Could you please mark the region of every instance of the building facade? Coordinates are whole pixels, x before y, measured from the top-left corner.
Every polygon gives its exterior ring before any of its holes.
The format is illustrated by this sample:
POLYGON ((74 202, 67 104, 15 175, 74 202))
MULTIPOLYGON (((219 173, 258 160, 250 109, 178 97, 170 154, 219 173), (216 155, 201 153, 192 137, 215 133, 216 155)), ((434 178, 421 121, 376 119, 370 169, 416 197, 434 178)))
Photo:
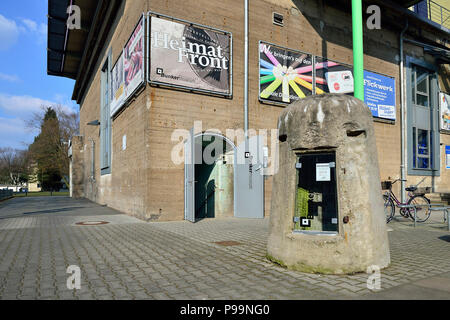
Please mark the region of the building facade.
MULTIPOLYGON (((114 0, 97 4, 76 0, 71 3, 80 7, 81 28, 68 28, 64 22, 68 17, 66 7, 49 0, 49 39, 48 74, 76 79, 73 97, 80 106, 80 135, 72 139, 72 194, 98 202, 145 220, 162 221, 187 219, 192 205, 194 218, 235 216, 256 217, 270 214, 271 185, 275 169, 278 117, 286 106, 305 96, 330 92, 352 94, 352 35, 350 1, 268 0, 248 1, 248 91, 246 85, 245 14, 243 1, 114 0), (190 166, 186 162, 187 148, 204 153, 214 142, 224 147, 221 152, 211 153, 212 161, 203 160, 190 166), (249 127, 250 147, 242 147, 246 119, 249 127), (239 157, 251 158, 241 166, 236 162, 239 157), (195 143, 188 142, 192 129, 195 143)), ((450 93, 448 70, 448 28, 425 22, 409 9, 413 1, 404 1, 404 5, 387 1, 364 1, 365 22, 373 15, 365 10, 372 5, 380 7, 381 29, 371 29, 364 24, 364 63, 367 102, 373 113, 381 180, 401 179, 402 169, 408 185, 420 183, 436 194, 450 191, 449 149, 450 135, 444 124, 442 93, 450 93), (404 39, 402 56, 400 42, 401 33, 404 39)))

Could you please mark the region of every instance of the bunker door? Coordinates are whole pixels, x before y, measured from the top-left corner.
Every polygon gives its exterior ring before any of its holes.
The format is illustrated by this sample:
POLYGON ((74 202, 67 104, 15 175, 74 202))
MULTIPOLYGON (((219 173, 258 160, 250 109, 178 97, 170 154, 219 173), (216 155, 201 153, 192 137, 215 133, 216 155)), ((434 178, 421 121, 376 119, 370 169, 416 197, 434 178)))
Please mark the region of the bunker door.
POLYGON ((195 169, 196 151, 196 147, 193 128, 191 128, 189 136, 185 143, 185 206, 185 219, 191 222, 195 222, 195 169))
POLYGON ((263 149, 263 141, 262 136, 254 136, 247 140, 248 146, 245 141, 238 146, 235 153, 235 176, 234 181, 235 189, 234 216, 242 218, 264 218, 264 177, 263 160, 264 156, 263 149))
POLYGON ((331 233, 338 233, 338 214, 337 197, 336 174, 336 157, 334 152, 323 152, 321 153, 306 153, 298 154, 298 160, 296 164, 297 176, 296 201, 294 219, 294 231, 305 231, 331 233))

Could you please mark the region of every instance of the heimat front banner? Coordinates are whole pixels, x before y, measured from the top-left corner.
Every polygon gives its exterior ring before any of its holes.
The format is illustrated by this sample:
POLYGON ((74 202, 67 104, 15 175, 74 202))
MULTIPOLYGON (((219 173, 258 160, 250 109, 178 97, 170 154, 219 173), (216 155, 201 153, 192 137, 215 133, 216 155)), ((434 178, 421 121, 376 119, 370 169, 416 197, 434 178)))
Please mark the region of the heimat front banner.
POLYGON ((231 35, 225 32, 209 29, 196 25, 150 16, 150 31, 151 37, 149 83, 163 85, 196 91, 207 92, 227 96, 231 95, 231 35))

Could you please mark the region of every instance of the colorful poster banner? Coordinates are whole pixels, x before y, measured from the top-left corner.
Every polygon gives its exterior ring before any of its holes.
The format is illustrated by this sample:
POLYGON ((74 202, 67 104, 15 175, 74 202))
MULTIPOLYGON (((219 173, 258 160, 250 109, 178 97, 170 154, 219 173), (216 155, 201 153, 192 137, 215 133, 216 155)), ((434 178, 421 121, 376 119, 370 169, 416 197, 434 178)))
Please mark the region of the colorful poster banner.
POLYGON ((343 94, 353 94, 354 90, 354 81, 352 67, 348 65, 343 64, 333 61, 325 59, 321 57, 316 57, 315 61, 316 61, 315 67, 316 77, 316 94, 332 93, 343 94))
POLYGON ((126 99, 128 99, 135 91, 144 81, 144 20, 142 17, 127 43, 123 51, 124 78, 124 82, 126 99))
POLYGON ((111 101, 110 108, 111 116, 114 116, 123 104, 125 100, 125 94, 124 73, 123 54, 121 54, 111 72, 112 85, 111 86, 111 101))
POLYGON ((312 64, 312 55, 262 42, 259 42, 259 82, 260 90, 259 99, 277 103, 291 103, 312 94, 313 87, 312 64))
POLYGON ((150 29, 151 38, 149 82, 153 84, 229 96, 232 94, 231 87, 231 72, 232 68, 231 55, 231 34, 197 25, 151 16, 150 29))
POLYGON ((390 77, 367 71, 364 71, 364 101, 370 109, 374 117, 392 120, 396 121, 396 107, 395 84, 395 78, 390 77))
POLYGON ((447 93, 440 92, 439 99, 440 97, 440 130, 449 131, 450 131, 450 95, 446 94, 447 93))
MULTIPOLYGON (((331 93, 353 95, 354 89, 353 67, 348 65, 316 56, 260 41, 259 46, 259 101, 287 105, 309 95, 331 93), (312 82, 315 75, 315 83, 312 82)), ((364 70, 365 101, 374 116, 395 121, 396 115, 395 78, 382 75, 364 70)))

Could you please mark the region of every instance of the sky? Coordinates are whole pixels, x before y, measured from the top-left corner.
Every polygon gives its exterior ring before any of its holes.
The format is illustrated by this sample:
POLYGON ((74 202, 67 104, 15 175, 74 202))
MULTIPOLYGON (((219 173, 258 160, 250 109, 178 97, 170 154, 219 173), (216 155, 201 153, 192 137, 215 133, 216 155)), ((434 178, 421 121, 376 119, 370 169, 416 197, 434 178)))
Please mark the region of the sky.
POLYGON ((42 106, 49 106, 59 104, 68 109, 77 110, 78 106, 71 98, 74 84, 74 80, 46 75, 47 65, 47 26, 48 0, 33 0, 9 1, 1 0, 0 5, 0 147, 10 147, 20 149, 26 149, 38 133, 27 128, 26 122, 35 112, 39 112, 42 106))

